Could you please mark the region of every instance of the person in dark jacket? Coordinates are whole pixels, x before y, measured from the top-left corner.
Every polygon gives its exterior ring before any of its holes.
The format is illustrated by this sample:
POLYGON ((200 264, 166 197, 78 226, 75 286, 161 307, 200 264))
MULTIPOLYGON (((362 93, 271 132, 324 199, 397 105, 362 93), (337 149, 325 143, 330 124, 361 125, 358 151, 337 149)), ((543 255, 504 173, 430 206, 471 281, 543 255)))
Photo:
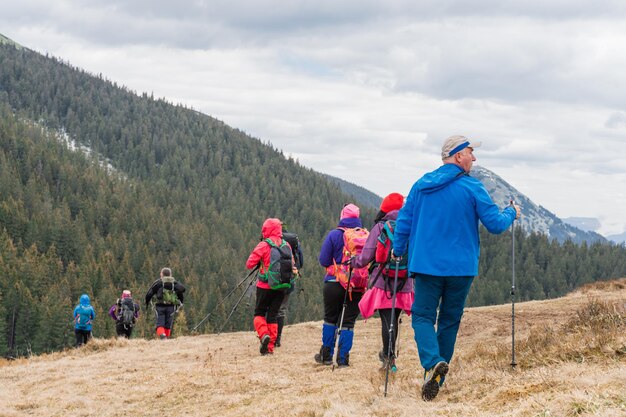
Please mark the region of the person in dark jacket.
POLYGON ((467 295, 474 278, 478 273, 480 245, 479 236, 479 221, 490 233, 499 234, 506 230, 520 214, 520 208, 512 204, 502 210, 494 203, 483 184, 478 180, 469 176, 475 157, 472 151, 482 143, 471 141, 462 135, 448 137, 444 142, 441 155, 443 163, 439 168, 422 176, 413 186, 397 218, 393 246, 393 256, 408 256, 408 271, 414 279, 415 297, 412 309, 412 325, 421 365, 425 371, 421 397, 426 401, 434 400, 448 372, 467 295))
POLYGON ((360 210, 355 204, 347 204, 342 210, 337 228, 330 231, 323 242, 319 257, 319 262, 326 270, 323 287, 324 319, 322 330, 322 345, 319 352, 313 357, 318 364, 332 365, 333 361, 336 334, 339 333, 339 350, 337 358, 337 364, 339 368, 349 366, 349 353, 352 347, 354 334, 354 326, 359 313, 358 304, 363 294, 357 291, 351 291, 351 296, 347 298, 347 303, 341 329, 338 329, 345 296, 347 291, 337 279, 333 272, 336 265, 342 262, 344 243, 344 229, 361 228, 360 210))
POLYGON ((79 304, 75 308, 73 314, 75 326, 76 346, 78 347, 88 342, 92 335, 92 325, 96 315, 94 310, 90 303, 90 297, 86 294, 81 295, 79 304))
POLYGON ((160 278, 153 283, 145 295, 145 303, 147 309, 153 297, 156 297, 155 309, 156 317, 156 334, 158 338, 163 339, 170 338, 175 314, 183 305, 184 301, 184 293, 186 290, 185 286, 173 278, 170 268, 164 267, 160 273, 160 278))
POLYGON ((139 316, 140 307, 139 304, 133 301, 131 291, 129 290, 123 290, 121 297, 109 308, 109 315, 116 323, 116 332, 118 336, 122 336, 128 338, 130 338, 136 321, 139 316), (131 309, 133 313, 131 322, 126 322, 124 318, 124 309, 126 308, 131 309))

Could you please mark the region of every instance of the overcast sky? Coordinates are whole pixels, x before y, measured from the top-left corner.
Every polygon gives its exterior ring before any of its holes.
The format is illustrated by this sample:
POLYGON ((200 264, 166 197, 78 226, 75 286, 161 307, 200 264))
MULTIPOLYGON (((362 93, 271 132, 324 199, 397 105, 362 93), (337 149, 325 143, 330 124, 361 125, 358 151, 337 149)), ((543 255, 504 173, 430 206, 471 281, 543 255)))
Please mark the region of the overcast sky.
POLYGON ((33 50, 49 54, 136 91, 190 106, 283 150, 304 165, 364 186, 382 196, 397 191, 406 195, 415 180, 441 163, 439 153, 444 138, 458 133, 484 143, 476 152, 477 164, 495 172, 534 201, 561 217, 599 217, 604 235, 626 231, 626 17, 626 1, 536 0, 517 1, 495 0, 469 1, 421 0, 349 1, 177 0, 0 0, 0 33, 33 50))

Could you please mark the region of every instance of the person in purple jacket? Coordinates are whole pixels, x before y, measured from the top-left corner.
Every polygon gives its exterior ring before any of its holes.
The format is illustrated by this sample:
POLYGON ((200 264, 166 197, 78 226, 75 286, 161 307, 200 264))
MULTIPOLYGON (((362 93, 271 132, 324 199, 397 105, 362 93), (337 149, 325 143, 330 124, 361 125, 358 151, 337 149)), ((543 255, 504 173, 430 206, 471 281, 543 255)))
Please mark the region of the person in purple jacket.
POLYGON ((332 365, 333 359, 336 333, 340 330, 337 364, 339 368, 349 366, 349 353, 353 344, 354 326, 359 313, 358 303, 362 296, 362 292, 352 291, 350 297, 348 297, 342 325, 342 329, 338 329, 341 314, 346 290, 332 273, 335 264, 341 263, 344 244, 343 235, 345 229, 361 227, 360 210, 355 204, 347 204, 342 210, 337 228, 330 231, 323 242, 319 257, 320 264, 327 270, 324 279, 323 291, 324 311, 324 320, 322 330, 322 345, 319 353, 315 355, 315 361, 320 364, 332 365))
POLYGON ((397 193, 391 193, 383 199, 379 212, 375 219, 367 240, 360 255, 352 259, 352 267, 357 268, 366 266, 372 262, 374 266, 370 273, 369 289, 359 302, 359 308, 362 316, 365 320, 378 311, 381 319, 383 349, 378 353, 379 360, 385 365, 389 360, 392 371, 397 370, 395 360, 397 332, 400 313, 404 311, 407 315, 411 315, 411 308, 414 298, 412 278, 399 279, 396 289, 396 294, 394 320, 394 332, 392 341, 389 333, 392 316, 392 292, 394 279, 382 273, 383 265, 374 262, 376 257, 377 243, 382 232, 386 221, 395 221, 404 201, 403 195, 397 193), (387 352, 393 352, 389 358, 387 352))
POLYGON ((136 321, 139 316, 140 306, 133 301, 131 291, 129 290, 123 290, 121 297, 109 308, 109 315, 116 323, 116 332, 118 336, 122 336, 128 338, 130 338, 136 321))

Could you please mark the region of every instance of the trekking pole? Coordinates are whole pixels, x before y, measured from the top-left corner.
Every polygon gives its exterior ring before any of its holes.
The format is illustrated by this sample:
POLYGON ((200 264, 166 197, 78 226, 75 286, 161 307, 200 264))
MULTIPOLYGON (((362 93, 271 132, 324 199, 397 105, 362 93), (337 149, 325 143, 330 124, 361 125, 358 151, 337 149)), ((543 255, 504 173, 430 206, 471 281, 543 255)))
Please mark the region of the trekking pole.
MULTIPOLYGON (((511 242, 512 254, 512 275, 511 298, 512 308, 511 312, 512 334, 511 362, 511 366, 514 370, 516 366, 515 355, 515 219, 514 219, 511 226, 512 244, 511 242)), ((509 201, 512 207, 514 203, 514 200, 509 201)))
POLYGON ((399 270, 400 259, 397 257, 395 261, 396 265, 395 270, 394 283, 392 291, 392 303, 391 318, 389 330, 389 339, 387 356, 385 381, 384 396, 385 398, 387 395, 387 389, 389 376, 389 372, 391 367, 391 361, 392 355, 395 359, 395 350, 392 354, 392 341, 395 346, 394 330, 395 316, 396 293, 399 270))
POLYGON ((259 266, 258 264, 245 278, 241 281, 225 296, 223 298, 195 327, 193 327, 191 331, 193 332, 203 323, 216 311, 218 307, 222 305, 228 298, 233 293, 242 285, 246 282, 249 277, 256 271, 258 270, 259 266))
POLYGON ((341 328, 343 325, 344 316, 347 305, 347 298, 350 287, 351 278, 353 270, 351 262, 350 263, 348 278, 347 285, 345 291, 343 303, 339 324, 335 331, 335 346, 334 359, 332 369, 334 371, 336 363, 339 357, 339 340, 341 332, 341 328))
POLYGON ((239 298, 232 309, 230 313, 224 322, 217 334, 218 335, 220 335, 222 331, 237 308, 248 291, 248 290, 256 280, 255 278, 254 280, 250 280, 249 284, 248 285, 239 298))

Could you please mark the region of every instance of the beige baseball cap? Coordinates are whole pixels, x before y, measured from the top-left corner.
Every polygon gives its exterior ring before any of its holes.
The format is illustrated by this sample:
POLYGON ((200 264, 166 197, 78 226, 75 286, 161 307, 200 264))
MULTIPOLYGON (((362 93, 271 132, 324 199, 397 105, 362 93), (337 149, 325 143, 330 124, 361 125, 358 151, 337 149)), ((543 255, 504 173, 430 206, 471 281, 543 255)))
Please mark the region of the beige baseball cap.
POLYGON ((464 136, 459 135, 455 135, 447 138, 444 143, 442 147, 442 159, 445 159, 468 147, 475 148, 481 146, 482 142, 478 141, 471 141, 464 136))

